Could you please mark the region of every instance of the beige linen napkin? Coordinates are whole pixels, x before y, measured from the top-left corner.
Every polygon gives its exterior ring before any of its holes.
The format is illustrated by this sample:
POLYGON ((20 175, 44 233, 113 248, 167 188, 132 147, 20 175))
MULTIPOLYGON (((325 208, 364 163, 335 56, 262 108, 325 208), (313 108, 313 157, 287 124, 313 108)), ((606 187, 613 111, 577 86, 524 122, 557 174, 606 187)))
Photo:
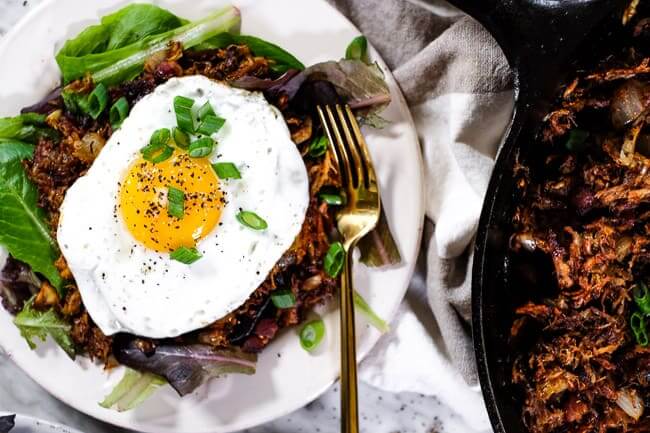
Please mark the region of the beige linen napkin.
POLYGON ((420 138, 425 166, 427 227, 425 231, 419 266, 406 299, 392 325, 393 331, 383 338, 363 364, 360 377, 371 384, 394 392, 411 391, 436 396, 456 411, 475 431, 490 431, 480 394, 471 339, 471 272, 473 240, 485 192, 499 144, 512 114, 513 102, 510 71, 504 56, 492 37, 476 22, 442 0, 329 0, 358 26, 386 61, 400 85, 411 108, 420 138))

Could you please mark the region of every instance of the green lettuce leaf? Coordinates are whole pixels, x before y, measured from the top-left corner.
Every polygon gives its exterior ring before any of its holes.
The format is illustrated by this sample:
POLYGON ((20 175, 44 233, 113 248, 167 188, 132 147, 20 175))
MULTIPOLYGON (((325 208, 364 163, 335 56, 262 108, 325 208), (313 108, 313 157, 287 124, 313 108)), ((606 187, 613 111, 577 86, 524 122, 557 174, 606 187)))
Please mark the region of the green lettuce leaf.
POLYGON ((18 328, 22 336, 27 342, 32 351, 37 347, 33 340, 37 337, 44 342, 49 334, 61 348, 67 353, 70 358, 74 359, 76 354, 74 344, 70 335, 71 325, 61 319, 53 309, 42 311, 35 310, 33 307, 34 298, 31 298, 25 305, 23 309, 14 319, 14 323, 18 328))
POLYGON ((194 48, 198 51, 205 50, 223 48, 233 44, 240 45, 247 45, 255 56, 264 57, 274 62, 272 69, 277 73, 281 74, 290 69, 304 70, 305 66, 294 56, 280 47, 272 43, 256 37, 248 35, 240 35, 229 33, 223 33, 194 48))
POLYGON ((157 7, 146 7, 142 5, 132 5, 104 18, 101 25, 87 29, 74 39, 66 43, 61 51, 57 54, 56 59, 62 73, 64 84, 83 77, 89 72, 96 83, 102 82, 107 85, 114 85, 134 78, 142 72, 145 60, 155 53, 165 50, 170 42, 175 41, 180 42, 186 48, 191 48, 219 34, 239 27, 241 18, 237 9, 229 5, 198 21, 189 23, 157 7), (151 23, 144 24, 151 18, 151 23))
POLYGON ((305 66, 292 55, 276 45, 256 37, 237 34, 240 21, 238 13, 233 7, 224 9, 196 23, 190 22, 154 5, 142 4, 133 4, 102 18, 101 23, 87 28, 76 37, 68 41, 56 56, 65 84, 91 73, 96 82, 114 84, 131 79, 139 74, 147 57, 165 48, 169 41, 178 41, 183 43, 184 48, 195 48, 199 50, 222 48, 232 44, 247 44, 256 56, 263 56, 273 61, 272 69, 278 73, 283 73, 290 69, 304 70, 305 66), (217 26, 200 25, 215 20, 229 13, 233 16, 217 26), (114 66, 134 56, 137 60, 114 66), (187 37, 188 30, 192 33, 192 37, 187 37), (105 69, 111 70, 111 74, 106 74, 105 69))
POLYGON ((366 37, 362 35, 354 38, 348 46, 345 55, 345 59, 350 60, 360 60, 365 63, 369 63, 368 52, 368 43, 366 37))
POLYGON ((152 395, 158 388, 167 383, 164 379, 156 375, 149 373, 144 373, 131 369, 127 368, 126 372, 122 379, 109 395, 100 404, 100 406, 109 409, 114 409, 120 412, 128 411, 137 407, 152 395))
POLYGON ((31 159, 33 156, 34 146, 30 144, 15 140, 0 138, 0 164, 7 163, 14 160, 20 160, 31 159))
POLYGON ((45 124, 45 115, 29 113, 9 118, 0 118, 0 139, 8 139, 36 143, 40 137, 51 138, 55 138, 59 135, 45 124))
POLYGON ((67 41, 57 56, 79 57, 91 54, 95 54, 118 49, 130 45, 150 36, 164 33, 182 26, 186 21, 157 6, 149 4, 132 4, 122 9, 101 19, 101 24, 88 27, 73 39, 67 41))
POLYGON ((22 160, 31 156, 31 146, 26 143, 4 140, 0 142, 0 245, 4 246, 14 258, 30 265, 34 271, 43 274, 61 294, 62 280, 60 275, 54 264, 59 255, 56 243, 51 236, 48 228, 44 221, 45 217, 43 212, 37 205, 38 194, 36 188, 28 178, 22 164, 22 160))
POLYGON ((86 70, 77 70, 78 66, 85 63, 84 58, 89 59, 97 65, 104 67, 110 63, 101 62, 99 56, 89 56, 95 54, 100 54, 121 49, 128 46, 141 44, 146 38, 168 32, 184 25, 184 21, 169 12, 154 5, 146 4, 133 4, 102 18, 101 24, 88 27, 76 37, 67 41, 57 55, 56 59, 62 70, 65 83, 84 76, 86 72, 94 72, 90 69, 86 70))

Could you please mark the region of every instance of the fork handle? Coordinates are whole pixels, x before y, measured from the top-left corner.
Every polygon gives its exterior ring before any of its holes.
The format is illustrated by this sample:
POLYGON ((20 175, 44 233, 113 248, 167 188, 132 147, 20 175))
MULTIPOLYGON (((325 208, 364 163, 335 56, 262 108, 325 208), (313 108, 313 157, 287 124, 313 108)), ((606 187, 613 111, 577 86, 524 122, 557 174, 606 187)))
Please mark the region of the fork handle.
POLYGON ((359 433, 357 377, 356 346, 355 318, 354 309, 354 289, 352 280, 353 244, 346 249, 346 255, 341 282, 340 298, 341 340, 341 410, 342 416, 341 423, 341 433, 359 433))

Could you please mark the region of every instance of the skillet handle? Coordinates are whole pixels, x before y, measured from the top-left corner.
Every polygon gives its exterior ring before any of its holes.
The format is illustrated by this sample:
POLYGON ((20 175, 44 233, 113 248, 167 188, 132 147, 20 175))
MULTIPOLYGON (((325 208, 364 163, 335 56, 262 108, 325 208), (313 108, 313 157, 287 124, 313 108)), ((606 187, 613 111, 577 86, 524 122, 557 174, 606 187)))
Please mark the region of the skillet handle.
POLYGON ((608 17, 612 17, 615 11, 620 11, 629 0, 447 0, 452 4, 475 18, 490 32, 501 47, 515 74, 519 86, 532 88, 531 90, 543 90, 536 87, 548 82, 548 77, 554 75, 598 24, 608 17))

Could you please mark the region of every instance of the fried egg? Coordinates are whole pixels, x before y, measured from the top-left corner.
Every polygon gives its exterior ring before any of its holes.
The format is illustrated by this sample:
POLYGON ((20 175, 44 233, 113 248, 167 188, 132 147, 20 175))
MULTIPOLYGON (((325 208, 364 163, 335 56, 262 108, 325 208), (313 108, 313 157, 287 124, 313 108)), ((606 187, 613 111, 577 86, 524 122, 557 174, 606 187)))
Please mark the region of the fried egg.
POLYGON ((309 202, 309 188, 307 171, 280 112, 266 101, 262 94, 235 89, 202 76, 191 76, 172 79, 138 102, 120 128, 112 136, 86 175, 78 180, 68 191, 61 209, 57 240, 79 288, 84 304, 93 320, 106 335, 124 332, 151 338, 173 337, 207 326, 241 306, 260 285, 300 232, 309 202), (227 122, 213 137, 217 143, 215 150, 208 158, 191 158, 183 149, 176 149, 169 160, 156 164, 143 159, 140 150, 148 144, 153 132, 161 128, 173 128, 177 125, 173 104, 175 96, 191 97, 199 107, 209 101, 218 116, 227 122), (179 219, 168 214, 167 207, 170 186, 185 192, 184 215, 179 219), (203 257, 190 265, 170 259, 170 254, 178 248, 195 246, 203 257), (241 179, 219 179, 211 164, 216 162, 233 162, 241 174, 241 179), (266 230, 255 230, 241 223, 236 216, 242 211, 253 212, 267 223, 266 230))

